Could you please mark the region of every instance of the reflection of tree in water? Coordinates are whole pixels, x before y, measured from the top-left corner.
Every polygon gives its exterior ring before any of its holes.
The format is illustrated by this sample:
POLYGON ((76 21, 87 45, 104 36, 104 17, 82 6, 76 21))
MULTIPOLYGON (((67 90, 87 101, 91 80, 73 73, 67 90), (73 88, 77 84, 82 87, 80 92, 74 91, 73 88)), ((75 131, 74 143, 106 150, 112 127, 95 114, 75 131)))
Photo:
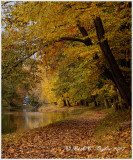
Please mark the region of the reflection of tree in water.
POLYGON ((15 125, 13 124, 15 124, 14 121, 14 116, 12 115, 2 115, 2 133, 5 134, 15 132, 17 130, 17 126, 15 125))
POLYGON ((37 115, 35 114, 37 113, 32 112, 34 113, 31 112, 28 112, 24 114, 24 119, 25 121, 24 125, 24 129, 30 129, 39 127, 41 123, 42 116, 40 115, 41 116, 37 115), (32 113, 32 115, 30 114, 31 113, 32 113))
POLYGON ((47 116, 48 118, 46 119, 49 119, 49 124, 51 123, 55 123, 54 122, 62 120, 69 116, 69 114, 67 113, 48 113, 47 116))
POLYGON ((42 127, 55 122, 58 121, 62 120, 69 116, 70 116, 70 114, 64 113, 46 113, 32 112, 28 112, 25 110, 22 111, 24 112, 7 112, 7 114, 2 114, 2 132, 3 134, 15 132, 16 131, 20 131, 20 132, 26 129, 31 129, 35 128, 42 127))
POLYGON ((25 116, 24 120, 25 118, 25 128, 28 129, 36 128, 41 127, 48 125, 52 123, 54 123, 58 121, 63 120, 67 117, 71 116, 71 114, 65 113, 54 113, 56 112, 51 113, 47 113, 31 112, 26 112, 24 118, 25 116))

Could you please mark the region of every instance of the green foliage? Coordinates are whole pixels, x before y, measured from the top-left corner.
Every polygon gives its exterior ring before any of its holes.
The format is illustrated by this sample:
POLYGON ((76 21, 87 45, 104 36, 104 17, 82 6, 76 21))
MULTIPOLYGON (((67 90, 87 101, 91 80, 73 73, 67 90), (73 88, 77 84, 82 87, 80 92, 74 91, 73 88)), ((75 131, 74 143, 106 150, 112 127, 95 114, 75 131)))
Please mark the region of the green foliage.
POLYGON ((55 84, 55 93, 57 97, 62 97, 69 98, 69 99, 73 104, 75 101, 78 102, 82 99, 87 99, 87 98, 89 95, 90 89, 89 80, 89 76, 87 75, 88 69, 87 70, 87 65, 83 64, 83 60, 77 60, 79 59, 68 62, 66 65, 65 65, 60 68, 58 76, 58 79, 55 84))
POLYGON ((28 99, 30 103, 30 105, 31 105, 37 108, 41 105, 39 97, 34 94, 31 94, 28 99))
POLYGON ((37 66, 39 62, 33 58, 27 59, 26 53, 27 55, 27 50, 26 50, 22 47, 17 46, 17 47, 13 48, 15 47, 8 48, 8 44, 9 45, 6 40, 8 37, 9 36, 5 34, 7 33, 3 33, 2 36, 2 80, 2 104, 3 106, 7 106, 9 105, 13 106, 18 105, 16 106, 22 105, 25 94, 25 92, 27 92, 33 88, 31 87, 34 87, 36 82, 40 79, 39 78, 37 74, 38 70, 38 68, 37 66))

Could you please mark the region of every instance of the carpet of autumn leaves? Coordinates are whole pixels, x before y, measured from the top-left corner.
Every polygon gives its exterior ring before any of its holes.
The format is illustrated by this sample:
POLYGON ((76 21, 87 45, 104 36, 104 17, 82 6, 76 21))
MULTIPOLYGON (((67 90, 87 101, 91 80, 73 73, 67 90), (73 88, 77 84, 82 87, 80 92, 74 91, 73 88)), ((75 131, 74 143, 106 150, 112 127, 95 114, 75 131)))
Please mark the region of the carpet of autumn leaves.
POLYGON ((131 127, 126 128, 112 132, 102 136, 99 142, 95 136, 95 129, 99 121, 106 116, 106 112, 98 111, 100 112, 94 111, 96 112, 89 113, 84 117, 77 117, 65 120, 64 121, 55 123, 48 126, 37 129, 27 131, 23 133, 14 133, 10 135, 6 135, 2 137, 2 158, 7 158, 11 159, 16 158, 27 158, 42 159, 47 158, 51 159, 58 158, 92 158, 90 159, 97 158, 131 158, 131 127))

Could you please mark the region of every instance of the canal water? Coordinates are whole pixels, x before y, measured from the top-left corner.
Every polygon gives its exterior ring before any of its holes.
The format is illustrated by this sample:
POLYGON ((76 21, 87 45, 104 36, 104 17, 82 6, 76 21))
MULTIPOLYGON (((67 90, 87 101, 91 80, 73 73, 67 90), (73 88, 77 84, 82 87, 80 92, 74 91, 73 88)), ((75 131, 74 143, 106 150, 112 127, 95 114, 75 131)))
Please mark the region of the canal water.
POLYGON ((58 121, 64 120, 67 117, 71 116, 71 114, 65 113, 56 113, 58 112, 50 113, 43 113, 39 112, 27 111, 26 109, 20 108, 15 108, 11 109, 5 108, 7 109, 2 110, 2 134, 4 134, 16 132, 21 131, 19 132, 29 129, 31 129, 45 126, 49 124, 54 123, 58 121))

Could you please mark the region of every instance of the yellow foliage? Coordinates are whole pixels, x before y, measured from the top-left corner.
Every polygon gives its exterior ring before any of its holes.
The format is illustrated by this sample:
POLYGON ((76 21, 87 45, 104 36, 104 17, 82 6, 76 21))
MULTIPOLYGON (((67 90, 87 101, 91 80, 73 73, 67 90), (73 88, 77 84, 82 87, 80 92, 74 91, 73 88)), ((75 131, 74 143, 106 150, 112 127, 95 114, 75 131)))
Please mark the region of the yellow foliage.
POLYGON ((41 100, 45 102, 51 103, 52 102, 57 102, 57 99, 55 98, 54 91, 52 90, 54 87, 54 83, 56 82, 57 76, 58 75, 53 75, 47 74, 46 70, 42 68, 42 74, 43 76, 41 82, 41 100))

